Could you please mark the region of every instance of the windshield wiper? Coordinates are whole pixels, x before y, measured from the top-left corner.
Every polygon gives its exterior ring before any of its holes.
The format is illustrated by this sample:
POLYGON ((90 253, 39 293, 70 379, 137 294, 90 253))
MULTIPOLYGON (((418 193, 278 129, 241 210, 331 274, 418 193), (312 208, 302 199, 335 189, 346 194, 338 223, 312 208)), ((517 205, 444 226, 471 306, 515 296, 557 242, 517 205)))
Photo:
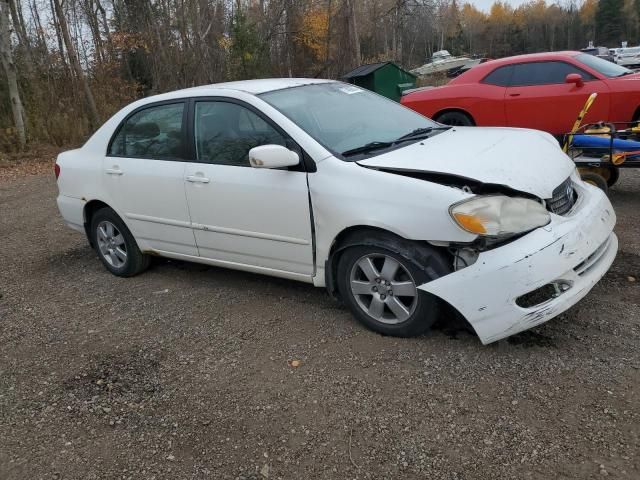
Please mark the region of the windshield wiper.
POLYGON ((628 75, 635 73, 634 72, 630 70, 629 70, 627 71, 626 71, 622 73, 621 74, 616 76, 616 77, 620 77, 628 75))
POLYGON ((349 156, 358 154, 365 153, 378 149, 386 148, 391 146, 395 143, 393 142, 373 141, 362 146, 347 150, 341 153, 344 156, 349 156))
POLYGON ((451 126, 442 126, 440 127, 429 127, 416 129, 392 141, 373 141, 362 146, 347 150, 341 153, 344 156, 350 156, 358 154, 365 153, 375 150, 390 147, 403 142, 427 137, 432 131, 445 130, 452 128, 451 126))
POLYGON ((429 127, 419 128, 412 131, 400 137, 393 142, 396 142, 410 140, 423 137, 429 135, 431 132, 439 130, 447 130, 453 127, 450 126, 444 126, 440 127, 429 127))

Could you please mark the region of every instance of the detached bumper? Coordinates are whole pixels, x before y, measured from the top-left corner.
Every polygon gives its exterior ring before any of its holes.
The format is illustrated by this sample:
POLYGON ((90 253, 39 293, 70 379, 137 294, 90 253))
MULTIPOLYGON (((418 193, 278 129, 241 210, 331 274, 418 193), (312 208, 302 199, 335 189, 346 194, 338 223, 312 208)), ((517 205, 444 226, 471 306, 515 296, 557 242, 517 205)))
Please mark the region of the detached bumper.
POLYGON ((550 224, 536 230, 509 244, 481 254, 473 265, 418 287, 443 299, 456 308, 472 325, 484 345, 531 328, 547 321, 565 311, 583 298, 608 270, 614 260, 619 244, 613 230, 616 220, 614 211, 607 197, 598 189, 589 185, 580 184, 575 186, 580 196, 572 211, 566 216, 554 215, 550 224), (544 296, 541 302, 527 308, 522 306, 522 297, 543 287, 542 292, 555 289, 555 294, 544 296))

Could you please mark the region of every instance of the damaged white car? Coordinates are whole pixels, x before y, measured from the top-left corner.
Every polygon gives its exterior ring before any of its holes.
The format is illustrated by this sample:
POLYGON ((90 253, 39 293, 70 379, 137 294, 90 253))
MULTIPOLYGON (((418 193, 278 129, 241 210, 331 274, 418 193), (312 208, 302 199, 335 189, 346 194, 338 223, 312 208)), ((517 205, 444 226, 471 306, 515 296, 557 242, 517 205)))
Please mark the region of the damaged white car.
POLYGON ((134 102, 111 118, 79 149, 63 153, 57 158, 58 206, 67 224, 86 234, 105 267, 117 276, 132 276, 146 269, 151 254, 309 282, 341 298, 363 324, 387 335, 410 336, 423 333, 435 322, 443 304, 454 308, 467 320, 485 344, 541 324, 569 308, 585 296, 612 264, 619 244, 613 230, 616 216, 606 196, 598 189, 582 182, 573 165, 550 134, 521 129, 445 127, 369 91, 332 80, 274 79, 227 83, 178 91, 134 102))

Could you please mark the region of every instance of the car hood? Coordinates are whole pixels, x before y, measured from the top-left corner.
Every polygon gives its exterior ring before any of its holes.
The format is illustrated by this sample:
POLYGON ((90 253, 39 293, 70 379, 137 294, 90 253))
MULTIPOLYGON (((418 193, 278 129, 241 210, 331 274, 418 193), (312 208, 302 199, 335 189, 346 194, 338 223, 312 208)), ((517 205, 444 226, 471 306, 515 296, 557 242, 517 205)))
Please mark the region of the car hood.
POLYGON ((560 148, 557 141, 550 135, 540 131, 510 128, 455 127, 442 133, 410 145, 367 159, 356 161, 360 166, 395 171, 446 174, 492 184, 502 185, 546 199, 552 197, 553 190, 570 176, 575 169, 575 165, 560 148))

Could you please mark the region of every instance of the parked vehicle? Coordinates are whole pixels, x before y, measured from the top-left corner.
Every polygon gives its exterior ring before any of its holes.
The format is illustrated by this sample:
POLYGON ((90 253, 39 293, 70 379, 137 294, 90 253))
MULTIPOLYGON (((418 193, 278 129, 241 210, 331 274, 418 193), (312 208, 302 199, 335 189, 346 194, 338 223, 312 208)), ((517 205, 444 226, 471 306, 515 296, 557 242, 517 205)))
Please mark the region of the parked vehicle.
POLYGON ((595 47, 590 45, 589 47, 581 49, 580 51, 597 57, 610 62, 615 62, 615 57, 608 48, 604 47, 595 47))
POLYGON ((431 58, 425 64, 410 71, 413 74, 420 77, 431 75, 457 68, 463 67, 470 64, 475 64, 480 63, 475 59, 463 56, 459 57, 455 57, 446 50, 442 50, 434 52, 431 58))
POLYGON ((619 65, 627 67, 640 67, 640 46, 638 47, 633 47, 620 49, 620 51, 615 58, 615 62, 619 65))
POLYGON ((451 125, 506 126, 540 129, 558 136, 571 130, 575 116, 591 93, 598 93, 598 101, 589 112, 584 123, 594 123, 598 121, 632 121, 640 118, 640 76, 625 68, 585 53, 575 52, 556 52, 526 55, 494 60, 478 65, 441 87, 415 91, 400 98, 403 104, 439 122, 451 125))
POLYGON ((309 282, 343 299, 360 322, 384 335, 411 336, 424 332, 436 321, 440 307, 450 305, 463 315, 486 344, 546 322, 578 302, 608 270, 616 253, 615 214, 604 193, 581 181, 572 162, 548 133, 526 130, 445 127, 372 92, 341 82, 299 79, 270 79, 220 84, 178 91, 136 101, 113 116, 79 149, 61 153, 56 164, 59 209, 68 226, 85 233, 107 270, 124 278, 144 271, 152 254, 309 282))

